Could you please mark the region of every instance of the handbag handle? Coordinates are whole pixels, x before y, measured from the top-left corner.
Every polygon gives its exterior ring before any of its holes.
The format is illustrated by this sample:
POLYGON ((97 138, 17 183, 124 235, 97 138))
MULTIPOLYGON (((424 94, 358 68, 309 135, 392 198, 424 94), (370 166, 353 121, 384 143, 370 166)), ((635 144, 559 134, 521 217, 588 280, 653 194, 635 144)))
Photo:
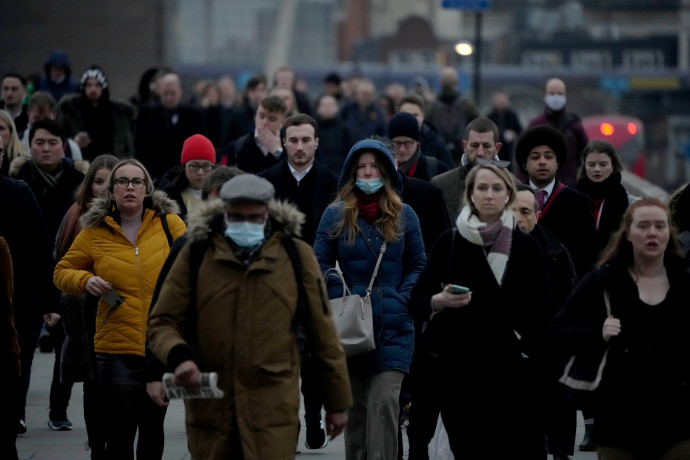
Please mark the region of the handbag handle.
MULTIPOLYGON (((352 295, 342 275, 342 273, 335 268, 329 268, 323 275, 324 281, 330 276, 337 276, 340 280, 343 286, 343 298, 347 295, 352 295)), ((383 245, 381 246, 379 256, 377 260, 373 274, 368 287, 366 291, 366 296, 369 296, 373 286, 374 281, 377 275, 382 258, 388 244, 384 241, 383 245)))
POLYGON ((345 297, 347 295, 351 295, 350 291, 341 273, 335 268, 330 268, 325 272, 323 276, 324 280, 325 280, 330 276, 335 276, 339 278, 343 286, 343 293, 342 297, 345 297))

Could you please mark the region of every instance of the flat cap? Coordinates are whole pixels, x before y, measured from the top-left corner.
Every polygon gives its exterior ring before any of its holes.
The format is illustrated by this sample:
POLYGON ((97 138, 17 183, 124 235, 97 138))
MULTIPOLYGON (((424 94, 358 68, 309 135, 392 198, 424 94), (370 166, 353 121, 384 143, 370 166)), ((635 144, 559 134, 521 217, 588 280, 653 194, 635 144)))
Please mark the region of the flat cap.
POLYGON ((266 204, 274 197, 275 190, 273 185, 267 180, 252 174, 241 174, 234 177, 228 181, 221 187, 219 195, 222 200, 228 203, 247 202, 252 202, 266 204))

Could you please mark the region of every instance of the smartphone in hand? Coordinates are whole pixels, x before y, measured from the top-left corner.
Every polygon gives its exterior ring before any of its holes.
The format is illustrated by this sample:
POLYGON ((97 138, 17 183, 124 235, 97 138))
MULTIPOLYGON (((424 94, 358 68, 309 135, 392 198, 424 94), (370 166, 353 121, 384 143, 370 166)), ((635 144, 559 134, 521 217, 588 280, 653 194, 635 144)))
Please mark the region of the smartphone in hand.
POLYGON ((469 292, 470 290, 469 288, 464 286, 453 284, 451 284, 451 293, 454 294, 465 294, 469 292))
POLYGON ((117 308, 121 304, 123 303, 123 300, 111 286, 110 290, 106 291, 102 296, 111 309, 117 308))

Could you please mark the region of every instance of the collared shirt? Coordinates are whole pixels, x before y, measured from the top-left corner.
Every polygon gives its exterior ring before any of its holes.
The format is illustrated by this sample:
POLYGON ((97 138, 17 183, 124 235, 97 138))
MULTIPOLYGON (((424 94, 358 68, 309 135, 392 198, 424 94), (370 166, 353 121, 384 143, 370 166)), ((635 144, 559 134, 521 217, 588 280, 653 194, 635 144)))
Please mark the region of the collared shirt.
POLYGON ((313 161, 312 163, 307 169, 301 172, 299 172, 294 168, 292 166, 288 160, 288 166, 290 171, 297 182, 298 183, 305 177, 312 168, 313 166, 313 161))
POLYGON ((546 187, 542 188, 537 187, 530 179, 529 185, 535 192, 539 190, 543 190, 547 192, 545 199, 544 197, 544 202, 548 201, 553 191, 553 189, 555 185, 555 177, 546 187))

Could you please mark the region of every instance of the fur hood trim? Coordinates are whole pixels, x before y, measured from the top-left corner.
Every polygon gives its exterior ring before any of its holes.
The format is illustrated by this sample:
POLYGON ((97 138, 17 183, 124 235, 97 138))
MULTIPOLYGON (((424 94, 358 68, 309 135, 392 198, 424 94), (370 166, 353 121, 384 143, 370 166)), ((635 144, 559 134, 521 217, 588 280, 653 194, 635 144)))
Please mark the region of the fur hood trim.
MULTIPOLYGON (((89 209, 80 219, 81 228, 94 228, 102 225, 106 217, 111 214, 111 210, 114 205, 114 201, 108 198, 96 198, 89 209)), ((155 210, 157 215, 174 214, 179 215, 180 211, 179 205, 173 200, 163 191, 156 190, 151 195, 144 200, 144 207, 155 210)))
MULTIPOLYGON (((188 227, 187 236, 189 242, 201 241, 208 238, 208 234, 218 230, 213 225, 217 218, 221 220, 224 210, 224 202, 220 199, 216 199, 204 204, 199 210, 192 213, 188 216, 188 227)), ((301 237, 302 226, 306 219, 304 214, 298 210, 295 205, 287 201, 271 200, 268 205, 269 209, 269 215, 272 222, 272 227, 273 231, 281 231, 288 235, 301 237)))

